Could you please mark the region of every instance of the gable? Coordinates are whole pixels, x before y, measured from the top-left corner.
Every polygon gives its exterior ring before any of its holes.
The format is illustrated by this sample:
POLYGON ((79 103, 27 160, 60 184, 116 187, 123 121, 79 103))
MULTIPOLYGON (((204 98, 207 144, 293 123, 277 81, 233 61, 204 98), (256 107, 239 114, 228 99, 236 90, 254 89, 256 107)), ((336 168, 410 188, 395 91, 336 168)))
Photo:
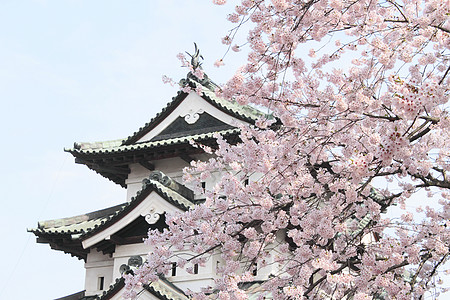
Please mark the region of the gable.
MULTIPOLYGON (((90 248, 103 241, 115 241, 113 239, 118 236, 116 234, 142 216, 148 224, 156 224, 164 213, 175 211, 183 211, 179 207, 175 206, 173 201, 182 201, 184 205, 191 205, 193 204, 178 194, 172 191, 172 195, 163 194, 154 188, 151 192, 140 201, 135 203, 131 208, 131 209, 123 213, 112 222, 110 224, 106 224, 100 227, 91 235, 82 240, 82 245, 84 249, 90 248), (175 200, 174 197, 178 197, 175 200), (173 199, 170 202, 169 199, 173 199)), ((160 183, 151 181, 151 185, 161 185, 160 183)), ((140 194, 136 197, 142 197, 140 194)))
POLYGON ((219 130, 232 129, 245 122, 224 111, 215 106, 205 99, 194 92, 190 92, 172 111, 151 128, 140 138, 135 143, 140 143, 190 135, 217 131, 219 130))
POLYGON ((165 222, 165 212, 158 218, 155 223, 151 224, 148 222, 144 216, 139 216, 132 222, 111 236, 110 239, 117 245, 136 244, 142 242, 144 238, 147 238, 149 229, 162 231, 164 228, 168 228, 165 222))
POLYGON ((235 128, 230 125, 225 123, 206 112, 200 111, 197 113, 198 117, 191 117, 196 118, 194 122, 185 119, 190 115, 184 117, 180 116, 177 118, 156 136, 149 141, 157 141, 174 138, 179 138, 179 137, 196 135, 204 133, 212 132, 216 132, 220 131, 235 128))
POLYGON ((187 117, 188 122, 195 121, 196 115, 202 109, 223 122, 232 126, 242 122, 252 124, 259 118, 267 115, 250 106, 242 106, 233 101, 228 101, 217 96, 215 92, 215 84, 211 85, 212 82, 208 80, 206 82, 203 80, 199 82, 198 78, 189 73, 186 79, 181 80, 180 83, 183 87, 188 87, 196 91, 201 91, 201 97, 195 92, 188 93, 180 91, 164 109, 136 132, 123 141, 122 145, 130 145, 143 142, 148 141, 158 134, 178 117, 187 117), (200 107, 187 105, 185 100, 192 101, 192 98, 196 98, 201 103, 200 107), (220 116, 212 112, 221 112, 220 116), (239 121, 237 122, 230 122, 231 119, 239 121), (171 116, 168 121, 167 116, 171 116))

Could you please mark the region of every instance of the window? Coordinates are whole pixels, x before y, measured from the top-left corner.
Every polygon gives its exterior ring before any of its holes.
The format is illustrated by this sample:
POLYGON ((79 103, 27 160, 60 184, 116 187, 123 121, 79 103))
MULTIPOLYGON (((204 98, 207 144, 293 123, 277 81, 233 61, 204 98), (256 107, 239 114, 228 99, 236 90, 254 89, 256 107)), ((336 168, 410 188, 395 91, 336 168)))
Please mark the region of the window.
POLYGON ((201 186, 203 190, 204 193, 206 189, 206 182, 201 182, 201 186))
POLYGON ((98 277, 98 290, 104 290, 104 277, 98 277))
POLYGON ((220 272, 219 271, 220 263, 219 261, 216 261, 216 273, 220 272))
POLYGON ((198 274, 199 268, 198 264, 194 264, 193 272, 194 274, 198 274))
POLYGON ((252 266, 252 274, 253 276, 257 276, 258 275, 257 264, 258 263, 253 263, 252 266))
POLYGON ((174 262, 172 263, 171 276, 176 276, 176 262, 174 262))

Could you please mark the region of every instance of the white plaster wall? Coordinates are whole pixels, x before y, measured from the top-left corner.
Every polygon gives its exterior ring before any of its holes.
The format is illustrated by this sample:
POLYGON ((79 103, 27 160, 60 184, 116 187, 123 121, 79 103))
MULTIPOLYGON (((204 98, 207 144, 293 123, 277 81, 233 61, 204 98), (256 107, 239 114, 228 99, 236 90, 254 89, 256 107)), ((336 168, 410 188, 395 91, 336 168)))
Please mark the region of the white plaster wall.
POLYGON ((217 261, 220 260, 220 255, 216 254, 210 257, 205 263, 204 266, 199 266, 199 270, 198 274, 190 274, 183 269, 177 267, 177 272, 176 276, 167 276, 167 279, 181 289, 185 291, 190 290, 196 292, 200 292, 202 288, 209 286, 213 286, 214 282, 214 279, 218 278, 216 271, 217 261))
POLYGON ((150 247, 142 243, 140 244, 118 245, 114 254, 113 255, 114 262, 113 271, 113 278, 121 278, 120 269, 121 264, 128 264, 128 259, 132 256, 136 256, 138 255, 142 257, 144 262, 146 260, 148 252, 150 247))
MULTIPOLYGON (((199 274, 190 274, 181 268, 177 268, 177 272, 176 276, 171 276, 171 274, 166 275, 167 279, 172 282, 180 288, 184 290, 188 289, 199 292, 202 287, 213 284, 213 281, 216 277, 216 262, 221 256, 215 255, 206 262, 204 266, 199 266, 199 274)), ((140 255, 144 262, 147 258, 147 256, 152 254, 151 246, 142 244, 121 245, 116 247, 116 251, 113 255, 114 262, 113 271, 113 279, 122 277, 119 270, 122 264, 127 264, 128 260, 131 256, 140 255)), ((182 253, 187 253, 183 251, 182 253)))
MULTIPOLYGON (((217 274, 217 268, 220 266, 224 267, 224 262, 219 253, 217 252, 208 259, 203 267, 201 265, 199 268, 199 274, 190 274, 183 270, 177 269, 177 276, 167 276, 167 279, 183 290, 185 291, 188 289, 195 292, 199 292, 203 288, 214 285, 214 279, 220 278, 217 274)), ((258 269, 258 273, 254 280, 266 280, 270 273, 275 274, 278 270, 279 265, 272 264, 273 258, 267 260, 267 266, 258 269)), ((244 264, 241 265, 244 267, 244 264)))
MULTIPOLYGON (((105 290, 111 284, 115 282, 115 278, 121 278, 120 269, 121 264, 128 264, 128 260, 131 256, 140 255, 145 262, 148 254, 151 254, 151 246, 140 243, 141 244, 120 245, 116 246, 116 250, 112 258, 99 252, 94 252, 88 255, 88 260, 85 265, 86 269, 86 295, 94 295, 103 292, 98 289, 98 277, 105 277, 105 290)), ((167 275, 166 278, 181 289, 186 291, 188 289, 195 292, 199 292, 203 287, 214 285, 214 279, 218 278, 216 271, 218 266, 223 266, 224 262, 221 258, 218 252, 209 258, 203 266, 199 266, 199 274, 190 274, 181 268, 177 268, 177 272, 176 276, 167 275)), ((267 266, 258 270, 258 274, 255 280, 265 280, 270 273, 277 273, 279 267, 269 262, 267 266)), ((150 293, 144 299, 155 299, 150 293)), ((116 300, 121 298, 112 298, 116 300)), ((275 252, 279 252, 274 248, 275 252)))
POLYGON ((131 172, 128 176, 128 178, 125 182, 127 186, 127 201, 130 202, 132 197, 136 196, 136 192, 142 189, 142 180, 150 175, 150 171, 142 166, 138 164, 130 164, 129 167, 131 172))
POLYGON ((105 255, 101 252, 95 250, 91 250, 87 257, 87 260, 85 264, 86 273, 85 282, 85 288, 87 296, 95 295, 100 293, 104 290, 107 290, 114 280, 113 275, 113 268, 114 260, 109 255, 105 255), (99 291, 98 287, 99 277, 104 277, 104 289, 99 291))
MULTIPOLYGON (((177 157, 175 158, 164 159, 150 162, 154 164, 156 170, 162 171, 163 173, 179 183, 184 185, 192 190, 194 190, 193 186, 183 183, 183 169, 190 166, 187 162, 177 157)), ((143 179, 148 178, 151 172, 139 164, 132 164, 129 166, 131 171, 126 181, 127 187, 127 201, 131 201, 132 197, 136 196, 136 193, 142 189, 142 183, 143 179)), ((221 172, 213 172, 210 177, 205 180, 206 186, 207 189, 211 189, 221 176, 221 172)), ((198 155, 192 158, 196 159, 209 159, 212 155, 198 155)), ((195 199, 203 198, 204 196, 200 193, 195 193, 195 199)))
MULTIPOLYGON (((219 254, 215 254, 211 258, 207 260, 204 266, 199 266, 199 274, 190 274, 181 268, 177 268, 177 272, 176 276, 171 276, 171 274, 166 275, 167 279, 183 290, 189 289, 198 293, 202 288, 213 284, 214 279, 217 278, 216 271, 217 261, 221 260, 219 254)), ((128 264, 128 260, 131 256, 140 255, 144 262, 147 258, 147 255, 152 255, 151 246, 142 244, 120 245, 116 247, 116 250, 113 256, 114 263, 112 268, 112 275, 113 281, 117 278, 121 278, 120 269, 121 264, 128 264)), ((182 253, 187 253, 183 251, 182 253)))
MULTIPOLYGON (((195 292, 199 291, 205 286, 213 285, 214 279, 218 278, 216 271, 218 265, 224 263, 219 254, 215 254, 206 262, 205 266, 199 266, 199 274, 189 274, 184 269, 178 268, 176 276, 166 275, 167 279, 183 290, 189 289, 195 292)), ((125 245, 117 246, 114 256, 113 279, 121 277, 119 269, 122 264, 127 264, 129 257, 136 255, 142 256, 145 262, 148 252, 151 256, 151 247, 143 244, 135 244, 131 245, 125 245)), ((182 169, 188 166, 187 162, 179 158, 171 158, 153 162, 156 170, 159 170, 178 182, 183 184, 182 175, 182 169)), ((135 195, 137 191, 142 189, 142 180, 150 175, 150 171, 138 164, 134 164, 130 166, 131 172, 127 181, 128 191, 128 200, 135 195)), ((257 280, 264 280, 271 273, 276 273, 279 267, 269 263, 268 266, 258 270, 257 280)), ((206 180, 206 188, 211 189, 222 176, 222 171, 212 173, 210 177, 206 180)), ((194 157, 197 159, 210 159, 210 155, 205 154, 194 157)), ((251 181, 259 179, 260 175, 254 174, 248 179, 251 181)), ((195 194, 196 198, 203 198, 202 194, 195 194)))

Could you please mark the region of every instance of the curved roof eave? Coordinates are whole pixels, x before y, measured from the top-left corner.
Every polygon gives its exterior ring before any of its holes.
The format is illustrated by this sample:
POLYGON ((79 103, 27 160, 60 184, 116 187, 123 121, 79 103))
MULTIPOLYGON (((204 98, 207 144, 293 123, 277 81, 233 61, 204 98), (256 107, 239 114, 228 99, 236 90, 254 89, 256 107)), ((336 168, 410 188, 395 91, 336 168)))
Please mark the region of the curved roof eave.
POLYGON ((60 219, 44 221, 38 223, 38 228, 28 229, 28 231, 34 233, 38 238, 41 237, 47 239, 69 239, 73 241, 82 241, 110 227, 132 211, 136 207, 147 198, 151 192, 155 192, 167 202, 183 211, 187 211, 189 208, 194 206, 193 202, 171 189, 154 180, 147 180, 142 189, 136 193, 136 196, 132 198, 130 202, 122 204, 106 209, 85 214, 78 216, 60 219))

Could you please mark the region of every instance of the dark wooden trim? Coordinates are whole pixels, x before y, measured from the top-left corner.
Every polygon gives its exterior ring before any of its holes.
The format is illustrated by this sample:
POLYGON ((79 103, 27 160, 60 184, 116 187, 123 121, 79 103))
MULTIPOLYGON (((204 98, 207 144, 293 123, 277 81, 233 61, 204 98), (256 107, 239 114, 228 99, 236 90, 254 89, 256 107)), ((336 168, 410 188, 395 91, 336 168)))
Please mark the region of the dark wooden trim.
POLYGON ((145 168, 150 171, 154 171, 155 169, 155 168, 154 164, 146 160, 141 160, 140 159, 139 164, 145 168))

